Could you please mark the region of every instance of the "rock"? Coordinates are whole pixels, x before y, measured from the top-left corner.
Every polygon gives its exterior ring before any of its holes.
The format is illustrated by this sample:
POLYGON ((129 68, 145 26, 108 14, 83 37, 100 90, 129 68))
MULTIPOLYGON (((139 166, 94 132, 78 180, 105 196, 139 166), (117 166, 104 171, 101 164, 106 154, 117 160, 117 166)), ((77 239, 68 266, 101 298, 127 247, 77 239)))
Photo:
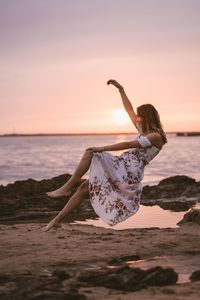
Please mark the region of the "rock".
POLYGON ((10 276, 6 274, 2 273, 0 273, 0 284, 2 284, 8 282, 10 280, 10 276))
POLYGON ((200 270, 197 270, 193 272, 189 278, 191 281, 199 281, 200 279, 200 270))
POLYGON ((185 202, 176 201, 170 202, 162 202, 160 201, 158 205, 162 208, 166 210, 174 211, 175 212, 184 211, 188 211, 192 206, 193 204, 194 206, 195 202, 189 202, 191 203, 185 202))
MULTIPOLYGON (((69 174, 64 174, 53 178, 39 181, 31 179, 20 181, 16 181, 15 183, 4 186, 0 186, 0 223, 4 223, 28 221, 48 221, 58 213, 64 206, 70 197, 60 197, 55 200, 50 198, 46 195, 46 192, 56 189, 61 186, 70 179, 71 175, 69 174)), ((157 186, 144 186, 141 203, 146 200, 146 205, 159 205, 166 209, 177 211, 189 209, 193 203, 186 204, 187 197, 200 197, 200 183, 189 177, 185 176, 174 176, 162 180, 157 186), (180 203, 176 202, 176 197, 186 199, 180 203), (171 204, 165 204, 163 200, 172 199, 171 204)), ((72 221, 78 212, 79 219, 93 218, 97 217, 90 203, 88 195, 84 201, 82 201, 81 205, 73 211, 67 219, 68 220, 72 221)), ((86 180, 82 178, 72 190, 72 194, 75 193, 80 184, 86 180)))
MULTIPOLYGON (((63 185, 72 176, 68 174, 65 174, 60 176, 49 179, 38 181, 30 179, 23 181, 17 181, 13 184, 9 184, 6 186, 0 186, 0 222, 2 223, 14 221, 39 220, 46 220, 52 218, 56 213, 62 209, 70 197, 60 197, 55 200, 50 198, 46 195, 46 192, 53 190, 63 185)), ((75 213, 81 209, 83 210, 88 208, 90 206, 89 199, 86 199, 80 207, 81 208, 76 209, 75 213)), ((86 179, 81 179, 77 184, 72 190, 72 195, 80 185, 86 179)))
POLYGON ((71 286, 67 279, 71 276, 64 270, 60 268, 54 270, 53 276, 43 275, 39 274, 38 272, 34 273, 28 272, 25 274, 16 273, 11 275, 0 273, 0 299, 5 300, 17 299, 36 300, 85 300, 88 298, 83 294, 79 293, 80 284, 75 287, 71 286), (65 282, 65 285, 62 283, 65 282))
POLYGON ((152 269, 147 270, 145 275, 146 275, 143 280, 143 284, 144 283, 149 286, 164 286, 176 283, 178 279, 178 275, 172 268, 168 268, 164 269, 164 268, 157 266, 159 267, 150 268, 152 269))
POLYGON ((150 199, 143 199, 141 200, 141 204, 145 206, 150 206, 157 205, 161 207, 162 209, 176 212, 183 211, 187 211, 191 208, 196 205, 197 202, 199 202, 197 198, 193 197, 194 198, 181 197, 177 197, 179 198, 170 198, 154 199, 156 200, 150 199))
POLYGON ((71 275, 63 270, 54 270, 53 274, 51 275, 55 276, 61 281, 68 279, 72 276, 71 275))
POLYGON ((82 281, 87 282, 88 285, 95 286, 102 286, 118 290, 130 291, 134 291, 151 286, 164 286, 177 283, 178 275, 174 270, 170 268, 155 267, 147 270, 143 270, 139 268, 132 268, 128 266, 122 266, 115 269, 106 269, 91 271, 87 271, 82 273, 77 276, 78 280, 82 281))
POLYGON ((123 262, 130 261, 136 261, 142 259, 137 255, 134 255, 130 256, 123 256, 115 258, 112 259, 107 262, 107 263, 112 265, 113 264, 119 264, 123 262))
POLYGON ((13 183, 6 186, 0 186, 0 194, 1 196, 5 195, 8 196, 8 195, 16 197, 23 196, 30 196, 30 193, 40 195, 45 193, 48 191, 53 190, 58 188, 70 179, 71 175, 69 174, 64 174, 59 176, 58 176, 51 179, 46 179, 39 181, 33 179, 29 179, 21 181, 16 181, 13 183))
POLYGON ((177 223, 177 225, 182 225, 187 223, 191 223, 192 222, 200 225, 200 209, 191 209, 190 211, 185 214, 182 220, 177 223))
POLYGON ((184 175, 178 175, 170 177, 164 179, 159 182, 159 186, 171 186, 172 184, 176 184, 176 185, 178 184, 182 186, 183 185, 187 185, 188 187, 188 184, 192 184, 196 182, 195 179, 189 177, 184 175))
POLYGON ((184 175, 179 175, 175 176, 169 177, 160 181, 158 185, 150 186, 144 186, 143 191, 142 199, 153 199, 168 198, 183 197, 181 196, 190 197, 195 197, 193 196, 199 197, 200 195, 200 182, 196 182, 195 179, 189 177, 184 175))

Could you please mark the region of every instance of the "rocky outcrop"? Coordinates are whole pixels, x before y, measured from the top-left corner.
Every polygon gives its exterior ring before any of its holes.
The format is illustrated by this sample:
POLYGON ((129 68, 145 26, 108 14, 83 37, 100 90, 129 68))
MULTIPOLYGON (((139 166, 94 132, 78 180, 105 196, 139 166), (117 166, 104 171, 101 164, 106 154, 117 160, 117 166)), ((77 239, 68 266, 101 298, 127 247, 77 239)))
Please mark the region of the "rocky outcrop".
POLYGON ((71 300, 85 300, 88 298, 83 294, 79 293, 78 288, 67 284, 67 285, 63 287, 62 283, 64 280, 68 281, 68 277, 64 276, 63 275, 66 271, 62 271, 62 276, 58 276, 61 272, 56 270, 51 276, 36 274, 30 272, 26 272, 26 274, 17 274, 8 275, 0 274, 0 300, 20 300, 24 299, 29 300, 71 300))
POLYGON ((80 290, 81 287, 88 287, 105 287, 112 290, 131 292, 137 291, 152 286, 164 286, 176 284, 179 275, 171 268, 154 267, 154 268, 143 270, 139 268, 131 268, 127 266, 121 266, 116 269, 109 269, 99 268, 91 270, 86 269, 78 270, 79 266, 77 265, 77 270, 70 271, 66 271, 64 267, 58 269, 55 267, 51 272, 49 268, 49 274, 41 274, 37 272, 27 272, 23 274, 18 273, 9 275, 4 274, 0 274, 0 298, 3 300, 17 299, 38 300, 57 299, 62 300, 66 299, 81 300, 87 299, 87 296, 83 294, 80 290))
MULTIPOLYGON (((4 223, 11 221, 23 221, 30 220, 28 221, 41 220, 48 219, 55 215, 55 213, 61 210, 71 196, 61 197, 54 199, 49 198, 46 194, 47 191, 55 190, 64 184, 72 176, 69 174, 65 174, 60 176, 49 179, 38 181, 32 179, 28 179, 24 181, 17 181, 13 184, 9 184, 6 186, 0 186, 0 222, 4 223)), ((80 207, 79 210, 83 210, 87 216, 88 209, 92 211, 92 209, 87 198, 80 207)), ((73 194, 84 180, 84 178, 78 182, 76 186, 72 189, 71 194, 73 194)), ((78 209, 74 210, 74 214, 78 213, 78 209)))
MULTIPOLYGON (((16 181, 15 183, 4 186, 0 186, 0 223, 13 221, 17 222, 28 221, 51 219, 58 211, 60 211, 69 199, 69 197, 62 197, 55 199, 49 198, 45 193, 48 191, 55 190, 64 184, 72 176, 69 174, 65 174, 60 176, 49 179, 38 181, 32 179, 28 179, 24 181, 16 181)), ((161 208, 177 211, 186 211, 194 204, 197 199, 200 199, 200 182, 197 182, 193 179, 186 176, 175 176, 161 180, 159 184, 154 186, 144 186, 141 203, 145 205, 160 205, 161 208)), ((80 207, 74 210, 70 217, 72 219, 78 212, 79 216, 79 219, 90 218, 95 218, 96 214, 93 210, 88 197, 84 200, 80 207)), ((85 179, 81 179, 70 193, 73 194, 85 179)))
POLYGON ((186 213, 181 221, 177 223, 177 225, 181 225, 189 223, 195 223, 199 225, 200 225, 200 209, 191 209, 190 211, 186 213))
POLYGON ((176 175, 178 176, 169 177, 160 181, 158 185, 152 186, 145 186, 143 190, 143 194, 142 198, 145 199, 154 199, 171 198, 186 197, 184 198, 196 197, 200 197, 200 182, 196 182, 196 180, 187 176, 183 175, 176 175))
POLYGON ((142 259, 137 255, 132 255, 130 256, 123 256, 114 258, 109 260, 107 263, 111 265, 117 265, 125 262, 126 263, 128 261, 136 261, 142 259))
POLYGON ((197 270, 195 271, 191 274, 190 279, 192 281, 200 281, 200 270, 197 270))
POLYGON ((172 284, 176 284, 178 278, 178 274, 174 270, 170 268, 165 269, 159 266, 145 270, 138 268, 132 268, 128 266, 122 266, 115 269, 88 271, 83 272, 78 276, 78 280, 85 282, 87 282, 87 285, 96 286, 101 286, 114 289, 128 291, 136 291, 149 286, 163 286, 172 284))

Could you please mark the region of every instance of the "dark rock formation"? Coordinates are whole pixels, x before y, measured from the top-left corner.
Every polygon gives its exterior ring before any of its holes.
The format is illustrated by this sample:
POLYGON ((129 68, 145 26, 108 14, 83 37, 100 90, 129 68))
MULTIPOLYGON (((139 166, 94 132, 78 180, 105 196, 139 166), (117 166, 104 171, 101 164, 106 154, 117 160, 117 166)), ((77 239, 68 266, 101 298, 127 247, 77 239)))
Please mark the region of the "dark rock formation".
POLYGON ((78 269, 71 271, 69 267, 55 268, 54 266, 49 269, 51 276, 47 274, 41 274, 37 272, 14 273, 8 275, 4 274, 0 274, 0 283, 1 287, 0 292, 0 300, 9 300, 13 299, 18 300, 24 299, 29 300, 86 300, 87 296, 80 291, 80 287, 100 286, 128 292, 133 292, 151 286, 165 286, 177 283, 178 275, 173 269, 169 268, 155 267, 147 270, 143 270, 139 268, 132 268, 122 265, 115 269, 104 268, 100 269, 98 268, 91 270, 81 267, 77 263, 76 268, 78 269))
POLYGON ((161 207, 161 208, 165 210, 169 210, 174 212, 187 211, 191 208, 198 202, 196 198, 196 201, 186 198, 187 199, 182 199, 178 198, 176 201, 176 197, 175 199, 166 199, 148 200, 142 200, 141 203, 142 204, 146 206, 150 206, 157 205, 161 207))
POLYGON ((130 256, 122 256, 114 258, 108 261, 107 263, 112 265, 121 264, 123 262, 132 261, 136 261, 142 259, 137 255, 134 255, 130 256))
MULTIPOLYGON (((61 210, 69 199, 69 197, 62 197, 54 199, 49 198, 45 193, 48 191, 55 190, 64 184, 72 176, 69 174, 65 174, 60 176, 49 179, 38 181, 31 179, 23 181, 16 181, 15 183, 4 186, 0 186, 0 223, 12 222, 33 221, 48 220, 52 218, 57 212, 61 210)), ((195 180, 186 176, 175 176, 162 180, 157 186, 144 186, 141 203, 147 205, 160 205, 162 208, 177 211, 187 211, 195 202, 190 201, 187 203, 187 197, 200 197, 200 183, 195 181, 195 180), (186 200, 179 201, 175 198, 184 197, 186 200)), ((79 214, 79 220, 87 218, 93 218, 97 217, 91 206, 88 195, 86 198, 78 208, 74 210, 68 219, 68 221, 73 219, 75 215, 79 214)), ((81 179, 70 193, 73 194, 85 179, 81 179)))
POLYGON ((191 202, 183 202, 179 201, 167 202, 159 201, 159 204, 157 203, 160 207, 166 210, 169 210, 177 212, 182 211, 187 211, 194 205, 195 205, 196 202, 192 201, 194 202, 189 201, 191 202))
POLYGON ((176 224, 178 225, 182 225, 187 223, 191 223, 192 222, 200 225, 200 209, 191 209, 190 211, 186 213, 181 221, 176 224))
MULTIPOLYGON (((9 184, 6 186, 0 186, 0 222, 16 221, 35 220, 42 220, 52 218, 56 213, 62 209, 70 197, 61 197, 54 199, 49 198, 45 193, 52 190, 56 189, 63 185, 72 176, 68 174, 65 174, 60 176, 49 179, 38 181, 30 179, 23 181, 17 181, 13 184, 9 184)), ((79 209, 81 209, 87 212, 89 208, 92 212, 92 208, 89 204, 89 200, 87 198, 80 207, 80 208, 73 211, 77 213, 79 209)), ((84 180, 82 178, 72 190, 72 195, 84 180)))
POLYGON ((79 293, 78 288, 71 286, 66 277, 71 276, 63 270, 61 276, 61 270, 57 271, 56 271, 50 276, 31 273, 27 272, 26 274, 18 274, 8 275, 0 274, 0 282, 1 286, 0 293, 0 300, 21 300, 23 299, 30 300, 85 300, 88 298, 83 294, 79 293), (62 284, 63 280, 68 281, 64 287, 62 284), (63 276, 65 272, 65 276, 63 276))
POLYGON ((158 185, 152 186, 145 186, 143 190, 142 200, 143 199, 157 199, 168 198, 189 197, 199 197, 200 199, 200 182, 196 182, 195 179, 182 175, 179 175, 171 177, 161 180, 158 185))
POLYGON ((200 279, 200 270, 197 270, 193 272, 190 277, 189 277, 191 281, 199 281, 200 279))
POLYGON ((56 269, 56 271, 55 269, 52 275, 57 277, 60 281, 62 281, 66 279, 68 279, 72 276, 64 270, 60 269, 56 269))
POLYGON ((143 270, 139 268, 131 268, 128 266, 122 266, 115 269, 106 269, 91 271, 85 271, 79 274, 77 278, 81 281, 85 282, 89 285, 94 286, 103 286, 109 288, 120 290, 129 291, 134 291, 151 286, 163 286, 177 283, 178 275, 174 270, 170 268, 155 267, 147 270, 143 270))

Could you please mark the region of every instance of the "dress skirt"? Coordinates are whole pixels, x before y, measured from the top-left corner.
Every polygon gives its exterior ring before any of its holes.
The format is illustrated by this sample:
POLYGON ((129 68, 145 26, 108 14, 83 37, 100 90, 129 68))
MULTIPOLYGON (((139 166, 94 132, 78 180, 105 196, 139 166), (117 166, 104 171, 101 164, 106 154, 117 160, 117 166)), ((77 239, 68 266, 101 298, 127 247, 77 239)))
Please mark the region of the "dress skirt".
POLYGON ((143 148, 134 148, 124 152, 120 156, 115 156, 106 151, 100 152, 94 152, 91 162, 89 173, 89 193, 91 205, 96 213, 103 221, 111 226, 113 226, 123 221, 136 213, 139 208, 141 195, 143 187, 141 182, 144 175, 144 168, 148 162, 147 162, 144 150, 143 148))

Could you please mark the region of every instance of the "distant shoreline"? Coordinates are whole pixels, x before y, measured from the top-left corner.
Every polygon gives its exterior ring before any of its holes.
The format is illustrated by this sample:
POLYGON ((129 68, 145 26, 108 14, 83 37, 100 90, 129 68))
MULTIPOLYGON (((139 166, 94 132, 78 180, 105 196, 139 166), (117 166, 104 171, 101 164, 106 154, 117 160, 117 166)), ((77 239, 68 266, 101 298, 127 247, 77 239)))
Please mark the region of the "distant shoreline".
MULTIPOLYGON (((30 134, 26 133, 10 134, 0 134, 0 138, 3 137, 32 137, 37 136, 35 137, 42 136, 83 136, 87 135, 85 136, 97 135, 95 136, 102 135, 124 135, 137 134, 137 132, 119 132, 115 133, 111 132, 109 133, 36 133, 30 134)), ((200 136, 200 132, 198 131, 194 132, 194 131, 190 132, 166 132, 166 134, 173 134, 177 136, 200 136)))

